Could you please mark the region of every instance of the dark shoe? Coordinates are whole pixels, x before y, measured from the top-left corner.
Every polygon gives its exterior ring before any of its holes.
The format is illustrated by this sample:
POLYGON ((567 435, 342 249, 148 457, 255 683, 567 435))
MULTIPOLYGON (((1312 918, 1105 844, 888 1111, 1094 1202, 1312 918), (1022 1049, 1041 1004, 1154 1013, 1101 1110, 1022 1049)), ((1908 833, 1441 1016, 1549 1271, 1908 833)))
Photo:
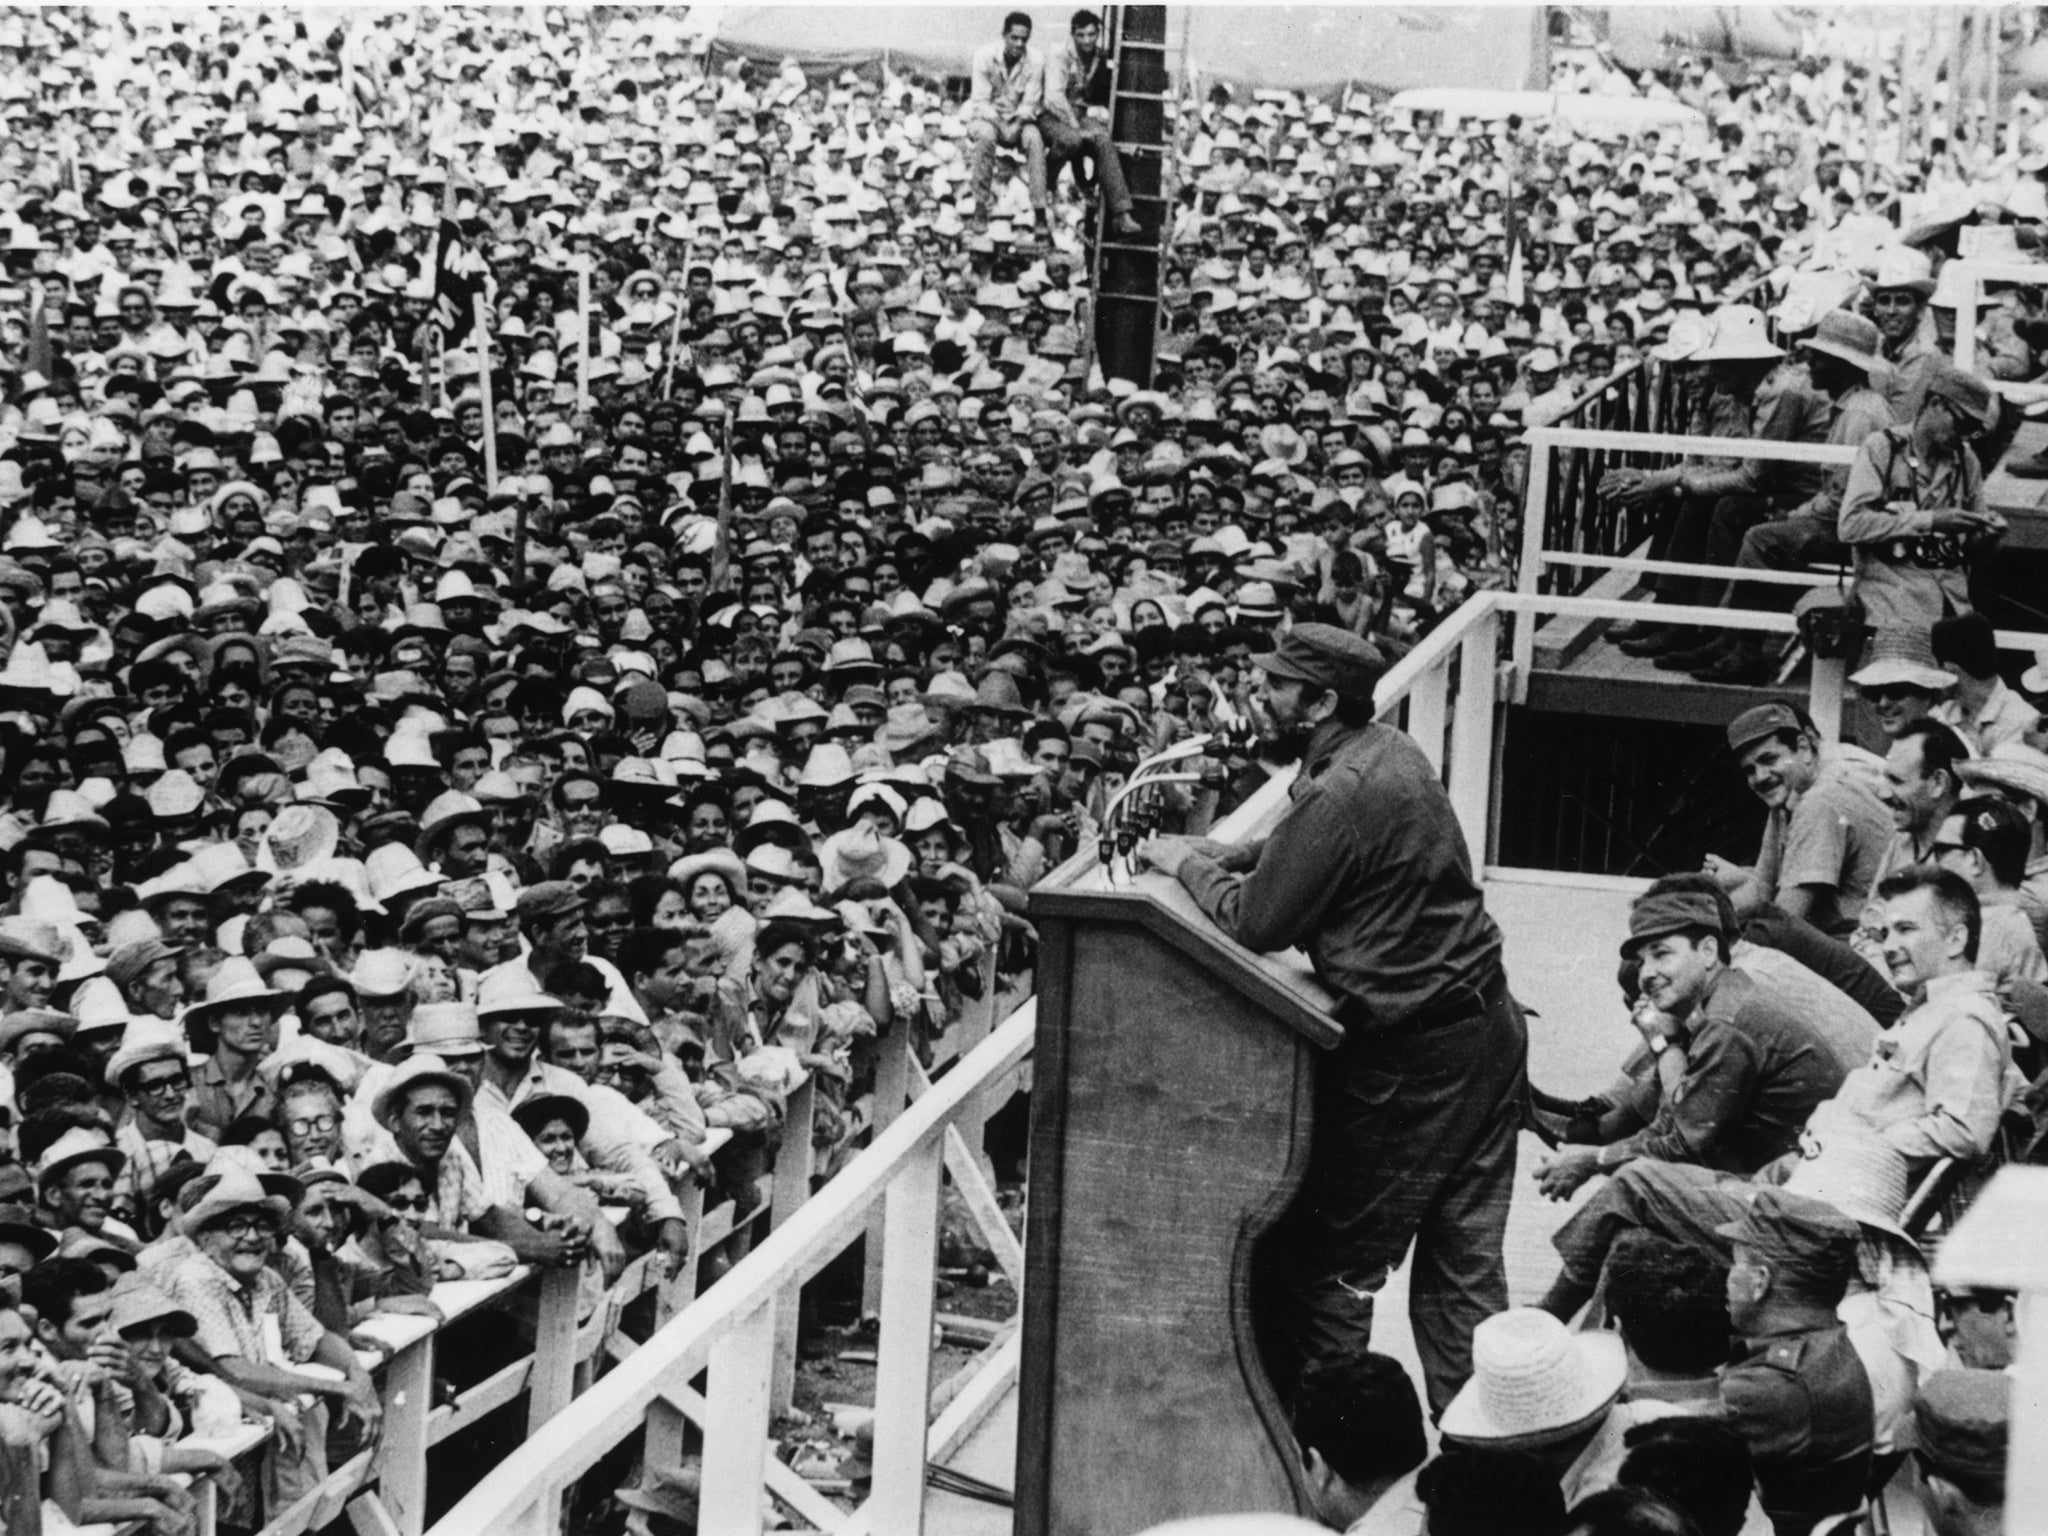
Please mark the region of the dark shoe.
POLYGON ((1737 645, 1729 648, 1720 660, 1710 666, 1695 671, 1694 676, 1699 681, 1722 684, 1756 686, 1770 682, 1775 669, 1769 655, 1764 651, 1748 646, 1737 645))
POLYGON ((1121 238, 1131 238, 1142 234, 1141 226, 1132 214, 1127 213, 1115 216, 1111 227, 1114 234, 1121 238))
POLYGON ((1618 647, 1624 654, 1637 657, 1658 656, 1670 651, 1689 647, 1698 643, 1698 638, 1693 631, 1681 627, 1658 625, 1648 628, 1641 636, 1621 642, 1618 647))
POLYGON ((1725 639, 1714 638, 1686 648, 1669 651, 1654 658, 1653 665, 1658 671, 1691 672, 1716 663, 1726 654, 1727 646, 1725 639))
POLYGON ((1998 468, 2018 478, 2035 479, 2048 479, 2048 452, 2023 458, 2007 460, 1998 468))

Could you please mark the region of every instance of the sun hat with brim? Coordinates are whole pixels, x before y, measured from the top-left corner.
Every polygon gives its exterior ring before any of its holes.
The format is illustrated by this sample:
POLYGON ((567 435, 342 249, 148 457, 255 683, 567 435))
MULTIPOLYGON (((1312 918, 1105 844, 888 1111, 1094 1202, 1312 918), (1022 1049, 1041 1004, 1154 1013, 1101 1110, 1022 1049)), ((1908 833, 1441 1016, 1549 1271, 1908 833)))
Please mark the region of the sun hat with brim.
POLYGON ((101 1162, 113 1177, 118 1175, 127 1162, 124 1155, 107 1141, 102 1134, 83 1127, 73 1127, 46 1148, 37 1163, 35 1173, 37 1188, 46 1189, 52 1181, 73 1167, 89 1162, 101 1162))
POLYGON ((747 881, 746 866, 737 854, 728 849, 715 849, 679 858, 668 867, 667 878, 681 888, 685 895, 698 876, 708 872, 718 874, 725 878, 736 897, 745 892, 747 881))
POLYGON ((1766 318, 1760 309, 1747 304, 1730 304, 1715 312, 1706 344, 1693 355, 1692 362, 1764 360, 1782 358, 1786 353, 1769 340, 1766 318))
POLYGON ((1935 661, 1928 633, 1925 629, 1885 628, 1877 631, 1866 654, 1866 664, 1848 679, 1857 687, 1911 686, 1933 693, 1945 693, 1955 686, 1955 678, 1935 661))
POLYGON ((1925 251, 1895 245, 1880 253, 1870 285, 1873 292, 1904 289, 1912 291, 1924 298, 1931 298, 1937 286, 1933 273, 1931 259, 1925 251))
POLYGON ((525 964, 515 962, 498 967, 485 974, 479 982, 475 1006, 479 1019, 526 1014, 549 1014, 560 1012, 565 1006, 561 1000, 546 993, 525 964))
POLYGON ((184 1231, 193 1237, 238 1212, 252 1209, 264 1212, 280 1227, 290 1216, 291 1206, 285 1198, 267 1193, 261 1180, 253 1172, 231 1166, 216 1174, 209 1170, 210 1183, 182 1218, 184 1231))
POLYGON ((1823 1202, 1860 1223, 1917 1246, 1917 1240, 1899 1224, 1909 1197, 1909 1168, 1904 1155, 1880 1137, 1848 1122, 1832 1121, 1824 1127, 1810 1126, 1801 1136, 1800 1160, 1791 1167, 1781 1187, 1783 1191, 1823 1202))
POLYGON ((1439 1427, 1447 1440, 1483 1443, 1505 1449, 1533 1449, 1557 1443, 1597 1423, 1617 1399, 1627 1376, 1626 1354, 1619 1335, 1604 1331, 1574 1331, 1549 1313, 1536 1308, 1514 1308, 1480 1321, 1472 1335, 1473 1375, 1443 1413, 1439 1427))
POLYGON ((816 905, 801 888, 792 886, 778 892, 758 913, 761 923, 783 920, 823 925, 839 923, 840 919, 836 912, 816 905))
POLYGON ((1944 362, 1932 367, 1924 381, 1925 398, 1939 400, 1965 420, 1966 424, 1981 432, 1990 432, 1997 424, 1999 411, 1998 398, 1984 380, 1944 362))
POLYGON ((1890 373, 1892 367, 1881 355, 1882 337, 1873 321, 1847 310, 1835 309, 1822 314, 1814 333, 1801 339, 1798 344, 1802 349, 1832 356, 1872 373, 1890 373))
POLYGON ((896 839, 883 836, 869 821, 862 821, 829 836, 819 850, 824 890, 837 891, 855 879, 868 878, 876 880, 885 888, 894 888, 908 875, 913 862, 909 849, 896 839))
POLYGON ((27 1009, 0 1016, 0 1054, 16 1050, 23 1039, 35 1034, 48 1034, 67 1042, 74 1039, 78 1022, 72 1015, 51 1009, 27 1009))
POLYGON ((36 1263, 56 1252, 58 1243, 56 1235, 35 1224, 32 1213, 28 1207, 17 1204, 0 1204, 0 1243, 9 1243, 26 1249, 36 1263))
POLYGON ((1984 758, 1966 761, 1958 765, 1958 774, 1966 784, 1989 785, 2013 794, 2023 795, 2048 807, 2048 754, 2019 742, 2007 742, 1994 746, 1984 758))
POLYGON ((441 1056, 420 1051, 401 1063, 373 1099, 372 1114, 377 1123, 389 1130, 396 1107, 409 1092, 423 1084, 445 1087, 455 1094, 459 1108, 466 1110, 473 1094, 469 1081, 447 1067, 441 1056))
POLYGON ((197 1333, 196 1319, 159 1288, 137 1273, 123 1276, 113 1289, 113 1305, 109 1320, 115 1332, 125 1337, 151 1325, 160 1325, 179 1337, 190 1337, 197 1333))
POLYGON ((133 1255, 105 1238, 77 1229, 72 1229, 63 1236, 57 1251, 57 1257, 67 1259, 80 1258, 99 1263, 107 1263, 125 1274, 135 1272, 136 1260, 133 1255))
POLYGON ((264 981, 252 962, 242 956, 230 956, 209 980, 204 1000, 188 1007, 182 1019, 187 1029, 210 1031, 214 1019, 227 1010, 259 1005, 274 1014, 283 1014, 293 1002, 291 995, 275 991, 264 981))
POLYGON ((536 1138, 547 1124, 555 1120, 562 1120, 568 1125, 573 1139, 580 1143, 588 1130, 590 1115, 588 1107, 578 1099, 565 1094, 542 1094, 512 1107, 512 1116, 529 1136, 536 1138))
POLYGON ((419 1004, 414 1010, 403 1044, 418 1052, 434 1055, 437 1059, 480 1054, 486 1049, 479 1029, 479 1016, 475 1005, 459 1002, 419 1004))
POLYGON ((182 1031, 176 1025, 150 1018, 131 1020, 105 1070, 107 1086, 118 1089, 124 1076, 133 1069, 152 1061, 171 1061, 187 1066, 189 1054, 182 1031))

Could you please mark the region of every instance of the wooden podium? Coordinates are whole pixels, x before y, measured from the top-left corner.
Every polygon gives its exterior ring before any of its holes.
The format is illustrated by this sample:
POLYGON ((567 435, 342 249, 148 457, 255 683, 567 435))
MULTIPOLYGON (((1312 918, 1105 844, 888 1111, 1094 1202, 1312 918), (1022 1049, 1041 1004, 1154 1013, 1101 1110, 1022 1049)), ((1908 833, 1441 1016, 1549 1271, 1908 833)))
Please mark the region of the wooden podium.
POLYGON ((1304 959, 1255 955, 1222 934, 1174 882, 1155 875, 1109 890, 1094 864, 1077 860, 1032 891, 1031 913, 1040 937, 1016 1485, 1017 1536, 1126 1536, 1173 1517, 1254 1510, 1308 1512, 1296 1445, 1256 1345, 1250 1294, 1255 1243, 1292 1200, 1307 1167, 1315 1054, 1342 1039, 1304 959))

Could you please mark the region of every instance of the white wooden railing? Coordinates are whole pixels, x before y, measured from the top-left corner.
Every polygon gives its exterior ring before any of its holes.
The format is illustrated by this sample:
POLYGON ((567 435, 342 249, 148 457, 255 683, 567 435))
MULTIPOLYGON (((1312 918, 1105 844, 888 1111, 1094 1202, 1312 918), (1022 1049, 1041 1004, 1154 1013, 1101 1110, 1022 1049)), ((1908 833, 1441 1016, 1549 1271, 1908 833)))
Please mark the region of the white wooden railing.
MULTIPOLYGON (((1944 277, 1952 273, 1959 286, 1953 357, 1958 367, 1967 371, 1976 370, 1979 316, 1984 306, 1985 284, 1995 281, 2048 287, 2048 265, 2040 262, 1998 261, 1971 257, 1953 261, 1943 268, 1944 277)), ((2003 393, 2015 392, 2003 381, 1993 384, 2003 393)))

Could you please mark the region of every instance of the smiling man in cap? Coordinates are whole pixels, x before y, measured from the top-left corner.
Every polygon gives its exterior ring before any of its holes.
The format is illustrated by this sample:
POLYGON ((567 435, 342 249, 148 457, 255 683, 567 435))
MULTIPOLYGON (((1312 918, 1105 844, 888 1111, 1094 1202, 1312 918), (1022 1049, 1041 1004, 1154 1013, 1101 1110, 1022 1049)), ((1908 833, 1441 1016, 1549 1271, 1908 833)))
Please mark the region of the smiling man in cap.
POLYGON ((1824 753, 1810 721, 1789 705, 1775 702, 1748 709, 1731 721, 1725 735, 1752 793, 1766 806, 1767 820, 1756 864, 1747 867, 1717 855, 1708 855, 1704 866, 1746 916, 1768 905, 1839 938, 1852 933, 1879 873, 1892 835, 1891 815, 1872 790, 1824 753))
POLYGON ((1766 983, 1729 965, 1731 942, 1721 902, 1698 874, 1660 881, 1632 904, 1622 958, 1638 967, 1642 989, 1634 1020, 1653 1058, 1675 1051, 1681 1065, 1664 1081, 1647 1126, 1603 1146, 1565 1148, 1538 1170, 1544 1194, 1566 1200, 1588 1177, 1615 1170, 1638 1157, 1693 1163, 1749 1175, 1793 1148, 1813 1109, 1840 1088, 1845 1067, 1814 1027, 1766 983))
POLYGON ((1375 720, 1374 693, 1385 663, 1372 644, 1338 627, 1308 622, 1285 632, 1272 651, 1254 657, 1275 755, 1301 758, 1290 809, 1262 845, 1228 850, 1192 839, 1156 838, 1139 851, 1144 865, 1176 877, 1223 932, 1257 952, 1305 948, 1321 981, 1333 991, 1346 1040, 1328 1063, 1318 1063, 1318 1134, 1301 1208, 1308 1217, 1290 1312, 1295 1348, 1305 1360, 1350 1357, 1369 1348, 1374 1293, 1415 1242, 1412 1315, 1432 1406, 1440 1412, 1470 1374, 1471 1329, 1507 1304, 1502 1248, 1525 1079, 1526 1030, 1501 968, 1499 931, 1484 909, 1464 834, 1436 770, 1408 736, 1375 720), (1370 1109, 1398 1093, 1405 1107, 1398 1126, 1370 1109))

